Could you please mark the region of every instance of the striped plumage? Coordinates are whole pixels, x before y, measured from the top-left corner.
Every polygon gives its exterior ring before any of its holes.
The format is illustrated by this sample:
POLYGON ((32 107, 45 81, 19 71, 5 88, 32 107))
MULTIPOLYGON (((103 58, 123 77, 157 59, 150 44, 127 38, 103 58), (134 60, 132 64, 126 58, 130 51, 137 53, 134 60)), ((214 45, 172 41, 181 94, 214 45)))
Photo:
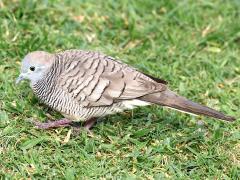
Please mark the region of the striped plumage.
POLYGON ((67 117, 74 120, 81 120, 83 121, 92 117, 98 117, 117 112, 121 112, 122 110, 134 108, 135 106, 148 105, 149 103, 133 99, 153 92, 161 91, 166 86, 162 84, 156 84, 153 80, 134 69, 120 62, 109 56, 106 56, 98 52, 74 50, 69 50, 61 53, 55 54, 54 62, 49 72, 45 75, 46 76, 32 85, 32 88, 35 93, 42 101, 63 114, 67 117), (128 76, 131 72, 132 76, 128 76))
POLYGON ((24 58, 22 66, 22 72, 19 79, 30 79, 32 88, 35 94, 45 103, 54 109, 60 112, 69 119, 76 121, 85 121, 93 117, 97 117, 122 111, 125 109, 131 109, 137 106, 143 106, 151 104, 157 104, 173 108, 179 110, 195 114, 208 116, 229 121, 234 121, 233 117, 227 116, 217 111, 190 101, 183 97, 179 96, 168 89, 166 81, 147 75, 111 57, 98 52, 78 50, 68 50, 63 52, 52 54, 41 51, 37 51, 29 54, 24 58))

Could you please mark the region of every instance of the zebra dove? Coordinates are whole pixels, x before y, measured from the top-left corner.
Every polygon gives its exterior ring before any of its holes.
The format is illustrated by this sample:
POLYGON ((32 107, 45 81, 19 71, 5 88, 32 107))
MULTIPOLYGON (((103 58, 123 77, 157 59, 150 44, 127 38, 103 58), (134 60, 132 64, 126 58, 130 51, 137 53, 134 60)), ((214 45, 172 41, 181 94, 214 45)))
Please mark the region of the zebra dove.
POLYGON ((203 115, 232 122, 236 118, 224 114, 208 107, 200 105, 176 94, 167 87, 167 82, 143 73, 134 68, 127 65, 114 58, 98 52, 78 50, 66 50, 66 51, 54 54, 42 51, 38 51, 32 52, 26 55, 23 60, 21 69, 21 73, 16 82, 17 83, 24 79, 30 80, 31 88, 39 99, 52 108, 60 112, 66 118, 46 123, 35 122, 35 125, 39 128, 47 129, 55 127, 69 126, 73 121, 81 121, 85 122, 85 126, 88 130, 94 124, 96 118, 122 111, 126 109, 132 109, 139 106, 144 106, 154 104, 160 105, 196 115, 203 115))

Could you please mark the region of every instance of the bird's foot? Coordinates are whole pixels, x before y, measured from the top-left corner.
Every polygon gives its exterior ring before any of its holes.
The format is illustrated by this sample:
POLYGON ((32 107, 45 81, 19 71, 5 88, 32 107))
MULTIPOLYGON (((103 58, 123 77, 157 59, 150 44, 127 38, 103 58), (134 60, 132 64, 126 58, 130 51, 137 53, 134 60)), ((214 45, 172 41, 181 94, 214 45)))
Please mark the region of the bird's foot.
MULTIPOLYGON (((77 123, 65 118, 57 120, 54 121, 42 122, 34 120, 29 121, 34 124, 37 129, 50 129, 62 127, 73 127, 74 134, 77 135, 81 132, 82 128, 82 126, 78 123, 77 123)), ((96 118, 92 118, 84 122, 83 129, 89 134, 87 135, 93 136, 93 134, 90 129, 91 129, 94 124, 95 124, 97 120, 96 118)))
POLYGON ((49 129, 61 127, 69 127, 71 125, 72 121, 64 118, 62 119, 61 119, 54 121, 50 121, 43 123, 44 122, 34 121, 36 120, 32 121, 31 121, 35 126, 36 128, 41 129, 49 129))
POLYGON ((80 133, 85 131, 87 134, 88 135, 91 137, 95 136, 94 135, 92 131, 91 130, 84 127, 79 127, 81 126, 75 127, 77 126, 73 127, 73 134, 74 136, 78 136, 80 133))
MULTIPOLYGON (((92 118, 84 122, 83 129, 87 132, 89 136, 93 137, 94 135, 90 129, 91 129, 96 122, 97 120, 97 118, 92 118)), ((81 132, 82 128, 79 126, 75 126, 74 129, 74 134, 77 135, 81 132)))

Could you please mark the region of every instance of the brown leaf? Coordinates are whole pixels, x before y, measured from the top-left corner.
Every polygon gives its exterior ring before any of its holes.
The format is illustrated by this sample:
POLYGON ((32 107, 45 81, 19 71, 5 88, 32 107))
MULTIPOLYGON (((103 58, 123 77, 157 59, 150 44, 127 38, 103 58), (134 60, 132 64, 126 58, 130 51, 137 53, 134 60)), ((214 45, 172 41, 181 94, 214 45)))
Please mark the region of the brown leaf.
POLYGON ((202 37, 205 37, 209 34, 215 31, 211 28, 211 25, 209 25, 205 28, 204 29, 201 34, 202 37))
POLYGON ((69 142, 72 132, 72 129, 70 129, 67 134, 63 142, 61 143, 65 144, 69 142))
POLYGON ((86 16, 80 15, 76 16, 72 16, 73 19, 78 22, 82 23, 84 21, 85 17, 86 16))

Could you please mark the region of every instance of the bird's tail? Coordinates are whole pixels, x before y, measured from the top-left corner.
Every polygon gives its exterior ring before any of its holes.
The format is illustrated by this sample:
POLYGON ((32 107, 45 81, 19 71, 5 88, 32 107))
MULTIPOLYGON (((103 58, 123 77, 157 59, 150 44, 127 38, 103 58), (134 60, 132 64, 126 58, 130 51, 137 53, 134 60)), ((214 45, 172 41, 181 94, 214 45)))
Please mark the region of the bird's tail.
POLYGON ((236 119, 233 117, 225 115, 222 113, 208 107, 198 104, 187 99, 178 95, 175 93, 167 89, 165 91, 157 93, 146 95, 140 98, 142 100, 156 104, 169 107, 178 110, 183 111, 187 113, 192 113, 198 115, 203 115, 211 117, 228 121, 233 121, 236 119))

